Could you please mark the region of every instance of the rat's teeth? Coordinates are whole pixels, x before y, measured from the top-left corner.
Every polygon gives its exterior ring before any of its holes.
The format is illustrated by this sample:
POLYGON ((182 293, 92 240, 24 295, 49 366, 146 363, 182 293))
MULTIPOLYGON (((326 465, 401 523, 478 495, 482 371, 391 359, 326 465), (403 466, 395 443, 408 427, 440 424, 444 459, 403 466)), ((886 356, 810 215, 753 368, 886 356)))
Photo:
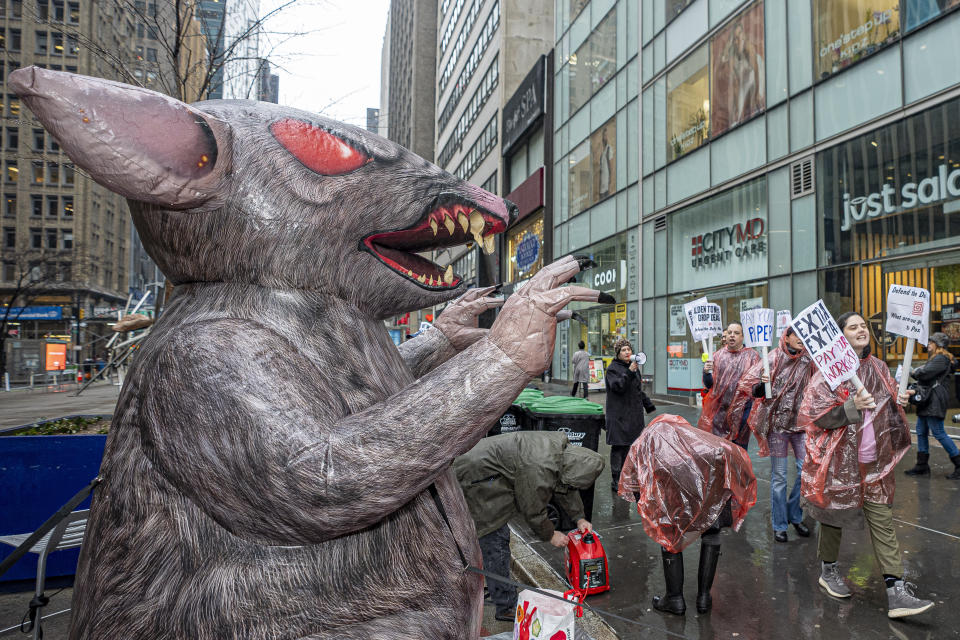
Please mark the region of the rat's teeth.
POLYGON ((448 265, 446 270, 443 276, 443 282, 447 284, 451 284, 453 280, 453 272, 452 265, 448 265))
POLYGON ((471 210, 469 218, 469 228, 472 235, 476 236, 483 230, 485 223, 481 214, 476 210, 471 210))
POLYGON ((489 235, 484 238, 484 251, 489 255, 493 254, 495 246, 495 240, 493 235, 489 235))
POLYGON ((455 224, 453 219, 449 217, 444 217, 444 225, 447 230, 449 235, 453 235, 455 227, 455 224))
POLYGON ((433 219, 431 219, 429 223, 430 227, 432 230, 434 236, 436 236, 438 231, 438 226, 437 222, 433 219))
POLYGON ((422 274, 417 277, 417 281, 422 284, 423 282, 424 284, 426 279, 425 275, 422 274))
POLYGON ((465 234, 469 231, 469 221, 467 217, 461 211, 458 215, 458 222, 462 229, 465 234))

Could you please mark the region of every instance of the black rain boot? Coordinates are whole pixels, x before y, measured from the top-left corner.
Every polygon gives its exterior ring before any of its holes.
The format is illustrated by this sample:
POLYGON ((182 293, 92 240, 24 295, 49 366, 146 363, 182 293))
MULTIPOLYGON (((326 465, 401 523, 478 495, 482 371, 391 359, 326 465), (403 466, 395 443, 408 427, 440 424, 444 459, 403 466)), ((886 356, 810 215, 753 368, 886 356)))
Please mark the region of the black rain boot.
POLYGON ((683 594, 683 584, 684 574, 682 553, 671 553, 662 548, 662 559, 666 588, 665 596, 654 596, 652 601, 653 607, 657 610, 683 616, 686 609, 683 594))
POLYGON ((719 544, 706 544, 701 541, 701 545, 698 574, 698 590, 696 602, 696 608, 699 613, 706 613, 711 609, 712 603, 712 598, 710 592, 715 576, 718 560, 721 554, 719 544))
POLYGON ((904 472, 906 475, 913 476, 930 475, 930 468, 928 464, 929 458, 929 453, 923 453, 917 452, 917 461, 914 467, 904 472))
POLYGON ((947 479, 956 480, 960 480, 960 454, 950 457, 951 462, 955 465, 954 471, 950 474, 946 476, 947 479))

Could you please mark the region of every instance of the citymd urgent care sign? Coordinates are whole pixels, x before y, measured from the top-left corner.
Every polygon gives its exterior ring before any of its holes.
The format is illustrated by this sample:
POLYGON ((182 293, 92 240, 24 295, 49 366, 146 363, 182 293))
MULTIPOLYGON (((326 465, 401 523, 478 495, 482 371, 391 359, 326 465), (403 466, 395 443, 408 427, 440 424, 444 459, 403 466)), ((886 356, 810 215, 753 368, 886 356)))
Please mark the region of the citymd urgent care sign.
POLYGON ((759 179, 737 187, 667 216, 670 262, 668 272, 670 293, 679 293, 767 277, 767 204, 765 179, 759 179))
POLYGON ((845 381, 856 376, 859 365, 859 357, 848 342, 822 300, 818 300, 798 314, 790 325, 803 342, 812 358, 832 390, 845 381))

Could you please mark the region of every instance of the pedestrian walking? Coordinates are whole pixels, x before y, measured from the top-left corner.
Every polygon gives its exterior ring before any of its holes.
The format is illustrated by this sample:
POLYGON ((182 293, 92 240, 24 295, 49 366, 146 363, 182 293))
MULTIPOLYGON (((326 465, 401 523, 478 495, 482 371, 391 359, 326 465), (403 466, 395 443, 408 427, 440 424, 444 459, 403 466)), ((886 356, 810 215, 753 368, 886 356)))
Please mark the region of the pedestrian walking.
MULTIPOLYGON (((522 516, 537 536, 559 548, 566 548, 568 537, 557 530, 547 516, 547 506, 551 499, 574 521, 582 532, 592 531, 592 524, 585 519, 584 509, 579 490, 591 487, 605 466, 603 456, 587 448, 571 446, 565 434, 558 432, 518 432, 483 438, 473 449, 455 459, 453 467, 475 524, 485 570, 508 578, 510 574, 510 533, 507 524, 513 517, 522 516)), ((503 582, 487 579, 487 587, 495 607, 495 619, 505 621, 514 620, 517 597, 516 587, 503 582)))
POLYGON ((712 608, 711 591, 720 555, 720 530, 725 527, 739 528, 749 510, 756 502, 756 481, 748 454, 733 443, 693 427, 680 416, 666 414, 656 417, 631 447, 621 477, 619 496, 630 501, 635 501, 646 533, 662 547, 661 554, 666 589, 665 595, 652 598, 654 609, 682 616, 685 612, 683 550, 699 538, 701 542, 698 571, 696 607, 699 613, 705 613, 712 608))
POLYGON ((852 596, 837 564, 843 528, 867 522, 876 561, 882 572, 888 600, 888 617, 896 618, 918 614, 932 607, 934 603, 914 596, 915 586, 903 580, 904 571, 893 520, 892 505, 895 487, 894 468, 910 448, 910 433, 903 409, 908 400, 908 395, 898 396, 898 386, 885 363, 870 354, 868 325, 860 314, 849 312, 838 317, 837 322, 847 341, 860 356, 858 375, 864 386, 859 391, 851 380, 832 390, 820 372, 815 373, 805 393, 799 416, 800 425, 807 429, 806 455, 803 467, 802 493, 809 512, 819 523, 818 556, 821 562, 820 584, 832 597, 845 598, 852 596))
POLYGON ((573 368, 573 387, 569 396, 577 396, 578 388, 582 386, 582 396, 585 400, 588 394, 589 374, 589 355, 585 349, 585 341, 579 341, 578 346, 578 350, 572 356, 571 361, 573 368))
POLYGON ((914 467, 906 471, 906 475, 917 476, 930 474, 929 459, 929 433, 934 436, 947 453, 955 467, 954 471, 945 477, 955 480, 960 479, 960 451, 945 431, 944 424, 949 402, 949 393, 948 386, 954 372, 954 359, 948 348, 949 338, 945 333, 937 332, 930 336, 927 348, 930 355, 928 360, 923 366, 913 369, 910 375, 924 388, 924 402, 917 402, 914 390, 908 391, 911 403, 916 405, 918 418, 916 426, 917 436, 917 460, 914 467))
POLYGON ((803 513, 801 505, 801 474, 805 448, 805 434, 797 419, 804 391, 815 370, 814 365, 801 340, 790 327, 781 336, 779 346, 768 354, 769 377, 764 373, 762 361, 752 366, 739 382, 736 403, 744 404, 752 398, 753 405, 746 423, 757 439, 760 457, 771 456, 771 481, 770 485, 771 519, 775 542, 788 542, 787 529, 791 524, 800 537, 810 537, 810 530, 803 522, 803 513), (795 458, 796 480, 787 497, 787 479, 788 455, 792 449, 795 458), (771 398, 765 397, 765 385, 771 383, 771 398))
POLYGON ((746 371, 761 360, 760 355, 754 350, 743 346, 743 329, 741 323, 730 323, 726 330, 725 346, 719 350, 704 364, 702 380, 704 386, 709 392, 703 401, 703 409, 697 427, 732 441, 746 449, 749 439, 749 431, 746 427, 746 421, 752 406, 752 398, 739 407, 733 407, 739 380, 746 371))
POLYGON ((630 447, 643 430, 645 424, 644 411, 651 413, 657 408, 643 391, 638 364, 630 359, 633 354, 632 344, 623 337, 617 339, 614 348, 615 358, 607 368, 605 374, 606 401, 605 416, 606 442, 611 448, 610 454, 611 474, 611 490, 617 492, 621 470, 630 447))

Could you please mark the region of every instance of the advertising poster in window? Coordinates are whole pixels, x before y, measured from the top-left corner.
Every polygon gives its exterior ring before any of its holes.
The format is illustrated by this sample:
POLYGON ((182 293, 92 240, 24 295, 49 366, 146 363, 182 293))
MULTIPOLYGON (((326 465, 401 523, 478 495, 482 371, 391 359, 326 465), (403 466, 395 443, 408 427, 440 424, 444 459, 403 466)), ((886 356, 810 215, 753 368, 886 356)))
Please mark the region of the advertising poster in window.
POLYGON ((765 110, 764 21, 763 3, 757 3, 738 16, 716 35, 711 43, 712 84, 711 89, 711 132, 715 136, 765 110))
POLYGON ((898 0, 815 0, 816 26, 815 58, 818 77, 824 78, 871 54, 899 37, 900 27, 899 4, 898 0))
POLYGON ((590 154, 590 146, 586 140, 572 151, 569 156, 568 194, 569 213, 571 217, 583 211, 593 204, 591 199, 592 183, 592 166, 590 154))
POLYGON ((613 117, 591 135, 590 141, 593 175, 593 203, 602 200, 616 192, 616 117, 613 117))
POLYGON ((668 161, 674 160, 702 145, 710 135, 710 107, 708 69, 708 47, 705 45, 690 55, 667 74, 667 123, 668 145, 667 153, 668 161))
POLYGON ((904 30, 908 32, 943 14, 957 7, 960 7, 960 0, 904 0, 904 30))

